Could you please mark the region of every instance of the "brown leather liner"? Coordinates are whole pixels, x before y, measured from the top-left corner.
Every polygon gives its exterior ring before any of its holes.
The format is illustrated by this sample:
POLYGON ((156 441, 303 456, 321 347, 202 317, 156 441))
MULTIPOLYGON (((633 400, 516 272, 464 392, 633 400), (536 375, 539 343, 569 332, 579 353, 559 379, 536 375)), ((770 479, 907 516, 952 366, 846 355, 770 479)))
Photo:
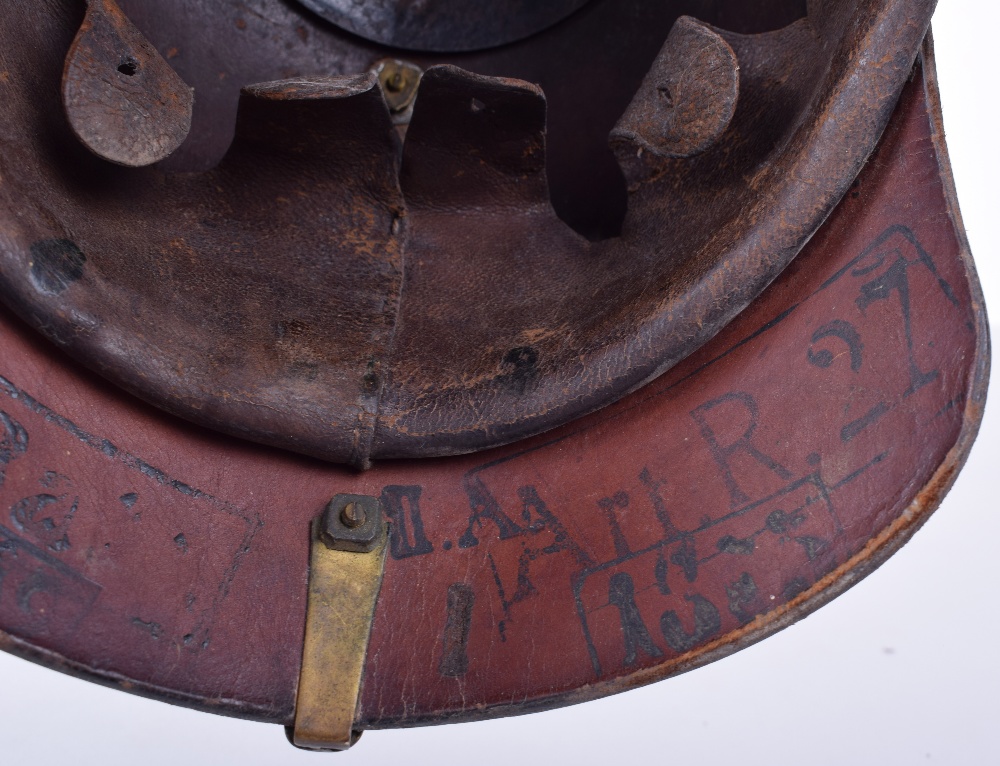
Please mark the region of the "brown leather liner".
MULTIPOLYGON (((230 78, 243 85, 234 142, 217 166, 200 174, 114 167, 93 157, 67 128, 57 82, 68 92, 121 94, 153 70, 145 65, 130 75, 104 45, 76 45, 64 72, 57 64, 75 36, 76 4, 16 6, 0 19, 0 39, 8 40, 7 108, 0 115, 0 225, 8 238, 0 254, 0 297, 33 327, 89 367, 169 412, 229 434, 360 468, 380 459, 453 455, 493 447, 549 430, 617 400, 663 373, 717 333, 786 267, 846 193, 883 131, 929 24, 934 0, 838 0, 808 3, 806 16, 780 29, 751 35, 715 29, 682 15, 668 36, 639 23, 654 1, 596 2, 532 42, 473 57, 428 57, 402 149, 374 76, 357 75, 391 52, 316 30, 310 38, 310 68, 303 68, 295 26, 243 19, 243 36, 227 36, 241 3, 198 0, 198 23, 219 37, 210 46, 211 79, 230 78), (579 147, 571 162, 589 169, 606 157, 609 132, 620 171, 602 190, 609 207, 624 177, 629 206, 617 235, 590 242, 559 218, 549 191, 570 159, 548 160, 567 115, 602 133, 602 145, 579 147), (571 58, 565 47, 586 52, 609 34, 601 19, 615 22, 617 54, 584 82, 572 76, 577 103, 551 109, 553 129, 548 132, 545 90, 512 74, 547 80, 571 58), (252 86, 255 71, 237 53, 256 34, 270 40, 264 59, 278 83, 252 86), (642 62, 630 48, 636 36, 664 47, 642 62), (649 71, 637 84, 624 74, 640 63, 649 71)), ((96 123, 80 134, 133 139, 132 122, 100 109, 96 123)), ((165 60, 180 69, 198 56, 193 36, 164 47, 165 60)), ((291 12, 286 2, 256 0, 264 16, 291 12)), ((213 91, 194 79, 196 114, 213 91)), ((175 9, 162 22, 164 35, 185 23, 175 9)), ((151 0, 132 0, 139 24, 151 0)), ((661 23, 688 6, 669 2, 661 23)))
POLYGON ((981 419, 989 362, 986 317, 951 186, 932 71, 925 64, 910 82, 880 147, 841 206, 790 269, 729 328, 667 376, 608 409, 543 438, 471 457, 382 465, 362 475, 221 437, 163 416, 70 363, 9 316, 0 328, 3 478, 0 506, 12 509, 0 522, 0 622, 3 648, 44 664, 146 695, 224 714, 290 723, 302 642, 310 522, 334 493, 380 494, 393 518, 391 552, 373 631, 359 726, 370 728, 477 719, 569 704, 657 680, 733 652, 800 618, 864 576, 902 544, 935 508, 965 459, 981 419))

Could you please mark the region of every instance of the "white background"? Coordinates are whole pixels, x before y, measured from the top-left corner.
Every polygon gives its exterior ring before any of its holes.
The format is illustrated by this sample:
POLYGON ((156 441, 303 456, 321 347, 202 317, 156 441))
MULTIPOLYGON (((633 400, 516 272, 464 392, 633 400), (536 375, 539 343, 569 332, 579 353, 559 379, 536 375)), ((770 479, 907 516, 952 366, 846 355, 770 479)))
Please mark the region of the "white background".
MULTIPOLYGON (((492 722, 391 732, 371 732, 347 755, 317 755, 292 750, 280 728, 201 714, 97 687, 0 653, 0 764, 39 766, 46 764, 264 765, 351 761, 356 764, 531 764, 560 760, 580 764, 634 761, 670 764, 793 764, 800 766, 880 764, 1000 764, 1000 617, 1000 527, 994 483, 1000 451, 1000 412, 991 405, 968 465, 939 511, 904 549, 867 580, 799 624, 732 657, 686 675, 616 697, 558 711, 492 722)), ((997 124, 1000 113, 994 64, 1000 15, 994 5, 970 0, 943 0, 934 21, 946 127, 963 214, 989 304, 1000 315, 1000 275, 992 227, 1000 216, 997 124)))

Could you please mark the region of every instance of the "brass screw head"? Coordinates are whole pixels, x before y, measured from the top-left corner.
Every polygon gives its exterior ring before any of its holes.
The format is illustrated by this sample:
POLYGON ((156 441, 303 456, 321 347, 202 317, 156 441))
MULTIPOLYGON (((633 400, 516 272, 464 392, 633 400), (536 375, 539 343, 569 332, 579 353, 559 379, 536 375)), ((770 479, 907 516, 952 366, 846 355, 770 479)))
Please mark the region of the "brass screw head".
POLYGON ((414 102, 423 71, 414 64, 395 59, 385 59, 378 62, 373 68, 379 79, 387 104, 394 115, 404 113, 414 102))
POLYGON ((364 509, 357 502, 351 502, 344 507, 341 513, 341 519, 344 525, 349 528, 354 529, 358 528, 366 522, 367 516, 364 509))
POLYGON ((388 91, 392 93, 400 93, 406 87, 406 79, 402 71, 397 69, 389 74, 384 81, 385 86, 388 91))
POLYGON ((373 496, 350 494, 338 494, 330 501, 316 522, 315 533, 330 549, 362 553, 373 550, 385 529, 385 522, 380 500, 373 496))

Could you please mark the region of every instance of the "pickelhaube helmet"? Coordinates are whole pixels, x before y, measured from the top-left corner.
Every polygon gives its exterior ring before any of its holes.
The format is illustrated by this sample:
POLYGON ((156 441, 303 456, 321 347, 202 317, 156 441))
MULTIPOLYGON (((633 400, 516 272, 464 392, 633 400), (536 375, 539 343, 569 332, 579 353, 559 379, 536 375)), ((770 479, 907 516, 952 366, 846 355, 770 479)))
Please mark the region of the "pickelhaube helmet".
POLYGON ((843 590, 894 552, 934 509, 972 447, 985 395, 989 348, 982 300, 951 188, 927 31, 934 3, 906 0, 738 3, 725 0, 497 2, 348 2, 95 0, 12 6, 1 20, 7 101, 0 117, 0 293, 5 303, 0 415, 5 519, 0 521, 0 620, 4 649, 167 701, 286 726, 296 746, 345 750, 363 730, 479 719, 567 705, 663 678, 731 653, 791 623, 843 590))

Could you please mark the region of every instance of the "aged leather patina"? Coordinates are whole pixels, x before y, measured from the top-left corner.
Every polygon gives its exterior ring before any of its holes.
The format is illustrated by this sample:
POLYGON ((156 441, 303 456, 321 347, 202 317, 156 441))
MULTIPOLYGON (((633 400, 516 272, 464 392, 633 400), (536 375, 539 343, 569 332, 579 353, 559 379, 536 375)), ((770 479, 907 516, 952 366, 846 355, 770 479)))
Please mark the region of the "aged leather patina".
POLYGON ((989 358, 984 309, 951 187, 927 33, 933 3, 910 0, 815 3, 651 2, 552 3, 553 17, 484 25, 482 40, 459 35, 467 18, 456 12, 450 35, 386 27, 338 27, 294 2, 15 1, 0 21, 5 108, 0 114, 0 345, 1 455, 0 626, 4 648, 75 673, 174 702, 290 726, 296 723, 315 521, 335 494, 377 498, 391 524, 354 721, 355 730, 466 720, 563 705, 666 677, 740 648, 806 614, 874 568, 923 523, 963 463, 980 421, 989 358), (392 86, 414 95, 391 106, 392 86))
MULTIPOLYGON (((598 3, 513 48, 460 56, 422 54, 413 60, 425 70, 402 147, 370 66, 386 54, 330 25, 307 29, 295 8, 273 0, 253 15, 229 3, 196 3, 190 8, 133 0, 122 5, 134 22, 147 24, 215 130, 195 129, 175 168, 219 163, 199 174, 115 168, 67 137, 46 139, 33 125, 65 126, 59 94, 39 84, 11 94, 4 120, 8 155, 20 157, 16 198, 7 199, 10 245, 0 266, 0 289, 18 313, 88 366, 166 410, 234 435, 360 467, 375 459, 454 454, 489 447, 543 431, 609 403, 662 373, 722 328, 788 264, 853 182, 886 124, 930 20, 931 1, 909 0, 777 5, 763 22, 807 14, 772 32, 728 33, 680 14, 700 11, 711 17, 711 4, 598 3), (609 20, 626 29, 597 71, 567 69, 570 43, 592 59, 591 42, 609 40, 609 20), (566 199, 563 221, 549 196, 579 183, 594 199, 566 199), (628 196, 624 220, 610 217, 619 194, 628 196), (253 58, 218 55, 242 44, 253 58), (219 79, 233 83, 229 96, 212 92, 219 79), (546 135, 546 94, 553 129, 546 135), (591 220, 587 207, 607 207, 591 220)), ((50 82, 58 65, 50 50, 70 50, 63 87, 76 133, 131 133, 132 121, 107 121, 106 110, 81 110, 79 94, 105 89, 108 77, 130 91, 145 78, 163 100, 162 59, 127 74, 134 37, 121 37, 122 50, 90 42, 114 4, 96 0, 72 49, 84 3, 56 3, 9 13, 8 30, 36 27, 6 54, 11 67, 50 82)), ((187 87, 177 82, 176 111, 186 112, 187 87)))

